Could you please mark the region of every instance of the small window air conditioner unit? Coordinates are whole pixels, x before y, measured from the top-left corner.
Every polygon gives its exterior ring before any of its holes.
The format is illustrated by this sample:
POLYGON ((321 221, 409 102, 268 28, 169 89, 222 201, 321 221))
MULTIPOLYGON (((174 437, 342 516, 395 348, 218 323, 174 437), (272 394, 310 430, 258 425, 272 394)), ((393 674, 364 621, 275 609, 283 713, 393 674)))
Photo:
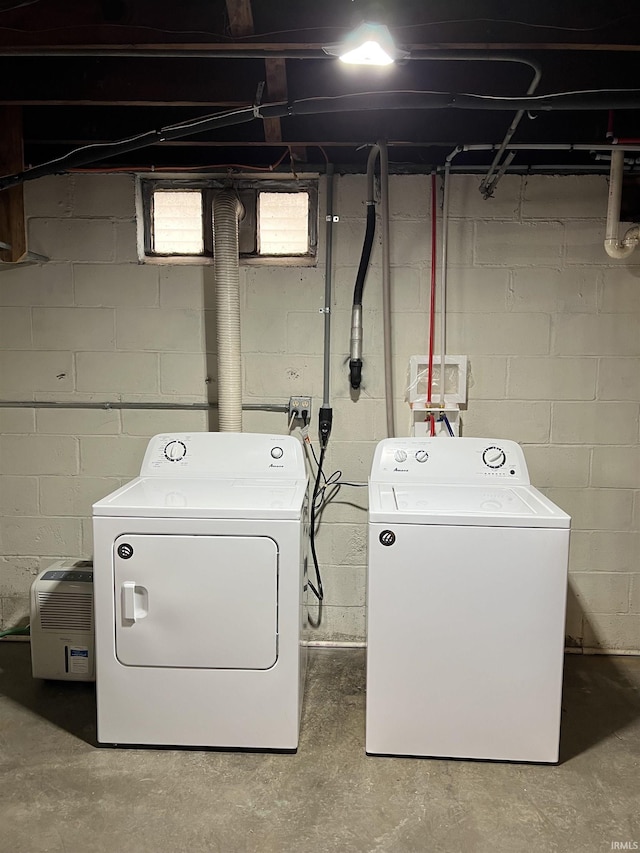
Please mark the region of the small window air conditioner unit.
POLYGON ((37 576, 31 587, 30 606, 30 620, 32 673, 35 678, 82 681, 95 681, 93 581, 93 562, 64 560, 53 564, 37 576))

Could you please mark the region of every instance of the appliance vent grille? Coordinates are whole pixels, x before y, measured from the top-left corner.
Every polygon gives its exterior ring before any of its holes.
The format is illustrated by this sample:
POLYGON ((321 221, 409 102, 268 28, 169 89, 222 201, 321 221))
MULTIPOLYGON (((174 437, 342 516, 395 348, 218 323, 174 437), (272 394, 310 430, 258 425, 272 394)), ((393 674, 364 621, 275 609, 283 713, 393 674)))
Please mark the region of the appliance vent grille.
POLYGON ((93 631, 93 597, 91 593, 81 593, 71 594, 60 592, 38 592, 38 605, 40 620, 40 625, 43 630, 93 631))

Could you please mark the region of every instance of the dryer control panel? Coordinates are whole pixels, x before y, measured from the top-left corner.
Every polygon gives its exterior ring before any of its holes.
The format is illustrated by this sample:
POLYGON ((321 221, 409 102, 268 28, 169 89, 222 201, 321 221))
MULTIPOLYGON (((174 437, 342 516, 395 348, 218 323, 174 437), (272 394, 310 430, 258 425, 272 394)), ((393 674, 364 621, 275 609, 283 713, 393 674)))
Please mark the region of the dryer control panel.
POLYGON ((385 439, 377 445, 372 467, 370 479, 374 482, 394 483, 398 482, 483 484, 492 483, 504 485, 530 485, 530 480, 522 448, 517 443, 510 440, 475 438, 444 438, 413 437, 405 438, 385 439))
POLYGON ((141 476, 182 477, 217 477, 245 479, 307 479, 302 449, 299 441, 291 436, 244 433, 168 433, 154 436, 149 443, 141 468, 141 476))

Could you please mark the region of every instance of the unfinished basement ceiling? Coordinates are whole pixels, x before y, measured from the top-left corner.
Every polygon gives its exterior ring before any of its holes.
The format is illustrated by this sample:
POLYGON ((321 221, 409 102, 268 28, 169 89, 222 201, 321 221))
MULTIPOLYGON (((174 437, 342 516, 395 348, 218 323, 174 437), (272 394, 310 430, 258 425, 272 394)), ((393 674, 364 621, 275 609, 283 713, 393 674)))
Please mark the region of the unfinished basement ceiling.
MULTIPOLYGON (((640 64, 640 10, 626 0, 561 3, 542 0, 531 4, 468 0, 409 0, 374 4, 349 0, 181 0, 0 0, 0 105, 22 107, 25 165, 38 165, 79 146, 111 142, 172 124, 253 104, 264 80, 263 103, 330 97, 361 92, 434 92, 516 97, 525 95, 534 77, 534 68, 522 62, 505 61, 507 56, 529 61, 543 73, 535 94, 635 88, 640 64), (353 69, 322 53, 322 46, 337 42, 364 18, 387 23, 397 43, 413 56, 456 54, 457 60, 414 59, 386 68, 353 69), (497 61, 469 59, 474 53, 497 61)), ((280 169, 323 167, 327 159, 346 170, 363 170, 366 160, 365 144, 387 138, 392 170, 426 170, 441 164, 456 144, 501 143, 515 113, 503 110, 446 110, 374 110, 258 119, 100 159, 99 166, 142 168, 203 168, 233 164, 268 166, 282 159, 280 169)), ((513 137, 514 143, 606 145, 609 116, 605 97, 590 110, 526 112, 513 137)), ((609 169, 589 151, 517 151, 512 168, 609 169)), ((640 110, 617 109, 614 116, 613 134, 626 138, 640 138, 640 110)), ((493 161, 493 152, 477 151, 458 155, 455 166, 481 170, 493 161)), ((4 110, 13 122, 20 110, 4 110)))

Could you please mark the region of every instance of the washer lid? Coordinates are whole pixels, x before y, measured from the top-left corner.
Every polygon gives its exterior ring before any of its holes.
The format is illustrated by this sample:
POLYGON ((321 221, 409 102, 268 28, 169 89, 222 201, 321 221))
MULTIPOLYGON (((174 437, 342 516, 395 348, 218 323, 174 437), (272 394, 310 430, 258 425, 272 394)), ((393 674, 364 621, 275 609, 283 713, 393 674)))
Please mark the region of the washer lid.
POLYGON ((478 485, 406 484, 398 485, 369 483, 369 520, 373 522, 443 525, 464 525, 502 527, 550 527, 569 528, 571 518, 532 486, 509 486, 478 485))
POLYGON ((296 519, 300 518, 306 491, 307 481, 258 479, 166 478, 154 476, 137 478, 93 505, 93 516, 134 516, 138 517, 187 518, 296 519))

